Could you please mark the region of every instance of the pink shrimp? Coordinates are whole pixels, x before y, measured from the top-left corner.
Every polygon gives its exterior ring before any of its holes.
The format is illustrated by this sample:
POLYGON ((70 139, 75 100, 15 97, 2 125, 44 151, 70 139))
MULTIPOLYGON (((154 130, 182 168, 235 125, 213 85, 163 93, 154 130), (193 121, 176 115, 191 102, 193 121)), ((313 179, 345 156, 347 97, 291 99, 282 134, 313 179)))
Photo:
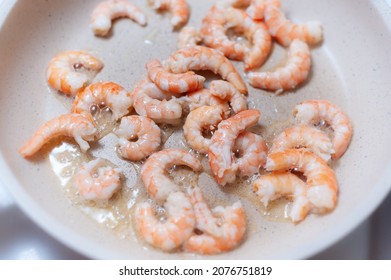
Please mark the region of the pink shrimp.
POLYGON ((122 17, 128 17, 142 26, 145 26, 147 23, 146 17, 139 8, 134 5, 128 1, 124 0, 108 0, 100 3, 96 6, 92 13, 91 18, 91 22, 92 28, 95 34, 101 36, 106 36, 111 28, 112 24, 112 20, 122 17))
POLYGON ((61 136, 73 137, 80 147, 83 152, 87 151, 89 149, 89 145, 87 141, 93 141, 97 133, 97 130, 88 118, 78 114, 65 114, 55 118, 42 125, 26 143, 19 149, 19 153, 24 157, 30 157, 40 150, 46 143, 55 138, 61 136))
POLYGON ((188 26, 184 26, 179 33, 177 47, 178 49, 186 47, 199 45, 202 41, 202 37, 200 32, 201 31, 193 27, 188 26))
POLYGON ((190 10, 188 5, 185 0, 148 0, 150 4, 151 4, 153 9, 160 10, 170 10, 172 14, 171 23, 174 28, 177 28, 187 23, 188 20, 190 16, 190 10))
POLYGON ((238 113, 242 111, 247 109, 247 97, 243 94, 242 94, 230 83, 225 81, 219 80, 215 80, 210 83, 210 91, 211 95, 215 96, 221 99, 222 100, 227 101, 229 102, 233 112, 238 113))

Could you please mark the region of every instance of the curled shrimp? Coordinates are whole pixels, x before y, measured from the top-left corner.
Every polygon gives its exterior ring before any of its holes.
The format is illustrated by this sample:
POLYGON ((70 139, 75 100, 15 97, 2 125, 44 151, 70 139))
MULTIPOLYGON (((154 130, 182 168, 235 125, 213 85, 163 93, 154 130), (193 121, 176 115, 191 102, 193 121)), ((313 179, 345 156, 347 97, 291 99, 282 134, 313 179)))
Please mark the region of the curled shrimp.
POLYGON ((187 3, 186 4, 186 0, 148 0, 150 4, 151 4, 153 9, 160 10, 160 11, 167 10, 171 11, 172 15, 171 22, 172 26, 175 28, 179 27, 187 23, 188 20, 190 15, 190 10, 187 3))
POLYGON ((133 92, 134 102, 134 106, 135 110, 139 115, 149 117, 157 123, 175 124, 179 123, 182 116, 182 107, 179 101, 171 96, 171 95, 164 92, 153 83, 146 79, 138 83, 133 92))
POLYGON ((293 23, 287 19, 283 13, 280 8, 280 0, 265 0, 266 2, 264 12, 264 20, 267 26, 270 33, 278 42, 284 46, 288 46, 296 39, 302 40, 311 45, 315 45, 322 41, 323 35, 322 24, 318 21, 310 21, 305 23, 299 24, 293 23))
POLYGON ((333 146, 331 141, 327 134, 319 129, 308 125, 298 125, 286 129, 274 138, 270 149, 270 153, 277 152, 292 148, 307 148, 322 158, 326 162, 330 160, 331 156, 334 152, 333 146))
POLYGON ((138 161, 143 159, 147 157, 158 150, 160 146, 161 142, 161 132, 159 127, 150 119, 146 117, 140 116, 128 116, 122 118, 119 128, 114 132, 119 138, 119 144, 118 151, 120 155, 124 158, 134 161, 138 161), (135 142, 130 140, 135 139, 135 142))
POLYGON ((103 67, 103 63, 96 57, 84 51, 65 51, 51 59, 47 68, 46 77, 50 86, 54 89, 59 91, 67 95, 71 95, 72 96, 76 94, 85 87, 90 84, 96 75, 103 67))
POLYGON ((208 70, 220 75, 225 80, 230 82, 242 93, 247 93, 247 89, 245 83, 232 63, 219 51, 203 46, 193 46, 181 49, 171 54, 169 58, 162 63, 164 67, 174 73, 184 73, 190 70, 208 70))
POLYGON ((306 80, 310 71, 311 65, 311 57, 309 47, 305 42, 295 39, 291 44, 289 48, 288 59, 285 66, 278 68, 272 72, 248 72, 248 82, 254 87, 274 91, 278 94, 286 90, 291 90, 295 88, 306 80))
POLYGON ((199 45, 202 41, 202 37, 200 31, 197 29, 193 27, 188 26, 184 26, 179 33, 178 37, 177 48, 180 49, 186 47, 199 45))
POLYGON ((225 101, 229 102, 233 112, 236 113, 240 112, 247 109, 247 97, 243 94, 242 94, 230 83, 225 81, 219 80, 215 80, 210 83, 210 91, 211 95, 215 96, 225 101))
POLYGON ((255 125, 258 121, 261 113, 257 110, 245 110, 227 119, 220 122, 217 130, 212 137, 208 152, 210 166, 216 180, 219 184, 224 185, 228 183, 232 183, 236 178, 236 174, 238 170, 238 164, 235 162, 233 149, 234 149, 235 141, 239 134, 243 132, 247 128, 255 125))
POLYGON ((340 158, 345 152, 351 141, 353 130, 348 117, 340 108, 326 100, 307 100, 309 101, 304 101, 295 107, 293 114, 298 122, 302 124, 317 124, 323 121, 330 125, 333 131, 332 141, 334 152, 332 156, 335 159, 340 158))
POLYGON ((150 203, 146 202, 136 205, 135 216, 135 222, 141 236, 146 242, 155 247, 167 251, 171 251, 182 245, 191 235, 194 229, 195 223, 195 217, 192 204, 187 196, 182 192, 173 192, 168 195, 167 200, 164 204, 164 207, 167 213, 165 221, 160 220, 156 218, 153 207, 150 203))
POLYGON ((244 238, 246 230, 246 218, 242 204, 239 201, 230 206, 224 207, 220 206, 216 207, 212 210, 210 210, 203 197, 201 190, 197 187, 188 190, 189 196, 194 209, 196 220, 196 228, 203 233, 201 234, 194 234, 184 243, 184 250, 188 252, 203 254, 216 254, 229 251, 239 246, 244 238))
POLYGON ((166 150, 159 151, 151 155, 146 161, 142 167, 141 172, 141 178, 150 196, 160 203, 164 202, 167 198, 169 194, 178 190, 178 186, 168 178, 166 174, 167 170, 175 165, 184 165, 189 167, 196 171, 201 171, 201 164, 198 159, 188 152, 181 149, 164 149, 166 150))
POLYGON ((307 190, 309 186, 297 176, 289 172, 281 171, 283 172, 273 172, 269 174, 262 175, 262 176, 253 182, 253 191, 259 196, 262 203, 267 207, 269 202, 283 197, 292 198, 292 205, 289 210, 288 215, 294 223, 302 221, 307 215, 312 207, 309 200, 307 197, 307 190))
POLYGON ((240 172, 241 176, 250 176, 254 174, 258 173, 260 168, 266 161, 268 150, 266 143, 261 136, 250 132, 245 131, 238 136, 235 142, 234 147, 234 151, 241 156, 237 159, 236 163, 238 167, 238 171, 240 172))
POLYGON ((121 187, 121 170, 108 165, 102 158, 98 158, 89 162, 82 164, 79 169, 75 176, 75 186, 82 198, 86 200, 101 201, 106 201, 111 198, 114 193, 121 187))
POLYGON ((309 151, 301 149, 289 149, 279 152, 269 154, 265 166, 266 170, 271 171, 285 171, 294 169, 302 173, 306 178, 306 182, 309 186, 307 190, 307 197, 311 204, 312 212, 323 213, 331 210, 335 208, 337 201, 338 189, 338 185, 334 171, 329 167, 325 161, 313 153, 309 151))
POLYGON ((126 90, 121 86, 115 83, 111 82, 99 82, 90 85, 87 87, 77 95, 73 103, 72 112, 82 114, 91 117, 91 111, 93 111, 93 106, 106 106, 110 108, 112 112, 114 118, 117 120, 131 111, 133 107, 133 98, 130 92, 126 90))
POLYGON ((33 155, 41 149, 46 143, 55 138, 61 136, 73 137, 84 153, 89 149, 89 145, 87 141, 93 141, 98 131, 88 118, 78 114, 64 114, 66 115, 61 115, 43 124, 25 144, 19 149, 19 153, 24 157, 28 157, 33 155))
POLYGON ((193 149, 201 153, 206 154, 208 153, 208 148, 211 144, 211 140, 207 138, 203 135, 203 130, 213 130, 217 125, 223 118, 223 109, 219 106, 202 106, 190 112, 186 119, 183 129, 184 136, 189 146, 193 149))
POLYGON ((149 79, 157 85, 162 90, 174 93, 182 93, 194 91, 203 88, 205 78, 191 71, 181 74, 175 74, 165 70, 161 65, 160 61, 156 60, 152 60, 146 64, 146 67, 148 74, 149 79))
POLYGON ((106 36, 111 28, 112 24, 112 20, 122 17, 127 17, 136 22, 142 26, 145 26, 147 22, 146 17, 139 8, 134 5, 128 1, 124 0, 108 0, 100 3, 96 6, 92 13, 91 18, 91 22, 92 28, 95 34, 99 36, 106 36))
POLYGON ((229 8, 221 9, 216 5, 211 8, 208 14, 203 20, 201 31, 204 43, 208 46, 219 50, 224 53, 224 55, 231 59, 238 60, 244 60, 245 70, 250 70, 261 66, 269 55, 271 49, 272 43, 271 37, 265 25, 261 22, 256 22, 249 17, 244 11, 230 7, 229 8), (242 43, 231 40, 226 34, 228 29, 233 28, 243 34, 251 44, 251 46, 247 46, 242 43))

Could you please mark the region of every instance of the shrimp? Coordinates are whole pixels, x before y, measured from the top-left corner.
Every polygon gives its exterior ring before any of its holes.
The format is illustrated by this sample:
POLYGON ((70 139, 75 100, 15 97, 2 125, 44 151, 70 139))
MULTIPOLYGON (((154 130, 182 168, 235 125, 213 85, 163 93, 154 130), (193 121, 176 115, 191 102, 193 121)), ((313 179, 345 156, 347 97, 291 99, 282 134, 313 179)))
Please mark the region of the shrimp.
POLYGON ((188 26, 184 26, 179 33, 178 38, 177 48, 180 49, 186 47, 199 45, 202 41, 202 37, 200 32, 201 31, 193 27, 188 26))
POLYGON ((311 65, 311 56, 309 48, 305 42, 296 39, 290 44, 288 55, 288 59, 285 66, 278 68, 272 72, 248 72, 248 82, 254 87, 274 91, 278 94, 286 90, 291 90, 295 88, 306 80, 310 71, 311 65))
POLYGON ((46 77, 50 86, 54 89, 72 97, 85 87, 90 84, 96 75, 103 67, 102 61, 87 52, 81 51, 65 51, 54 57, 49 63, 46 73, 46 77))
POLYGON ((150 203, 146 202, 136 205, 135 214, 135 222, 141 236, 146 242, 155 247, 167 251, 172 251, 180 246, 190 237, 193 232, 195 224, 195 217, 193 207, 188 197, 182 192, 171 192, 168 196, 164 206, 167 212, 167 217, 165 221, 160 220, 155 217, 153 206, 150 203))
POLYGON ((313 45, 320 43, 322 41, 323 37, 322 23, 318 21, 311 21, 301 24, 293 23, 287 19, 283 13, 280 8, 280 0, 265 0, 264 20, 268 28, 270 33, 280 44, 284 46, 288 46, 296 39, 304 41, 308 44, 313 45))
POLYGON ((245 110, 227 119, 220 122, 217 130, 212 137, 208 152, 210 166, 216 180, 220 185, 224 185, 228 183, 232 183, 236 178, 236 174, 238 170, 238 166, 234 159, 233 149, 235 144, 235 141, 239 134, 243 132, 247 128, 254 125, 258 122, 261 113, 257 110, 245 110))
POLYGON ((286 129, 274 138, 271 149, 270 148, 270 153, 277 152, 292 148, 307 148, 327 162, 330 160, 331 156, 334 152, 333 146, 331 141, 326 133, 314 127, 306 125, 298 125, 286 129))
POLYGON ((147 79, 146 79, 139 82, 133 92, 134 102, 134 106, 135 110, 139 115, 149 117, 157 123, 162 123, 175 124, 179 123, 182 115, 182 107, 179 101, 170 95, 165 93, 154 84, 147 79))
POLYGON ((261 136, 250 132, 245 131, 239 135, 235 142, 234 146, 234 150, 241 156, 237 159, 236 163, 241 176, 250 176, 257 173, 261 167, 266 161, 268 150, 266 143, 261 136))
POLYGON ((164 67, 174 73, 183 73, 190 70, 208 70, 220 75, 225 80, 230 82, 242 93, 247 93, 247 89, 245 83, 232 63, 219 51, 203 46, 193 46, 181 49, 171 54, 169 58, 162 63, 164 67))
POLYGON ((146 161, 142 167, 141 172, 141 178, 150 196, 156 200, 160 204, 166 200, 170 193, 177 191, 179 187, 168 178, 166 174, 167 170, 175 165, 185 165, 191 168, 195 171, 200 171, 202 167, 200 161, 190 153, 180 149, 164 149, 166 150, 159 151, 151 155, 146 161))
POLYGON ((111 110, 114 118, 117 120, 131 111, 133 107, 133 98, 130 92, 126 90, 121 86, 115 83, 111 82, 99 82, 90 85, 87 87, 77 95, 73 103, 72 112, 75 113, 83 114, 91 118, 92 118, 91 112, 94 106, 101 106, 103 105, 109 107, 111 110))
POLYGON ((192 234, 188 240, 184 244, 184 250, 191 253, 208 254, 216 254, 229 251, 239 246, 244 238, 246 230, 246 218, 243 207, 239 200, 232 205, 227 207, 218 206, 211 211, 204 200, 201 190, 197 187, 188 190, 194 210, 196 219, 196 229, 202 231, 202 234, 192 234))
POLYGON ((129 116, 121 118, 121 123, 118 129, 114 132, 119 138, 119 144, 118 151, 120 155, 124 158, 134 161, 138 161, 143 159, 155 152, 159 149, 161 142, 161 132, 159 127, 150 119, 146 117, 140 116, 129 116), (134 142, 129 141, 128 139, 133 139, 135 138, 134 142))
POLYGON ((292 198, 292 206, 289 211, 288 215, 294 223, 302 221, 311 210, 311 205, 309 200, 307 197, 307 190, 309 186, 297 176, 289 172, 281 171, 283 172, 273 172, 269 174, 262 175, 262 176, 253 182, 253 191, 259 196, 262 203, 267 207, 269 202, 283 197, 292 198))
POLYGON ((201 153, 206 154, 208 153, 208 147, 210 146, 211 140, 207 138, 203 135, 203 130, 213 130, 217 125, 223 118, 223 109, 219 106, 202 106, 190 112, 186 119, 183 129, 184 136, 189 146, 193 149, 201 153))
MULTIPOLYGON (((246 11, 249 16, 254 20, 263 20, 266 6, 266 1, 264 0, 252 0, 250 5, 249 6, 246 11)), ((278 2, 276 6, 279 8, 280 6, 278 2)))
POLYGON ((246 96, 242 94, 230 83, 225 81, 219 80, 215 80, 210 83, 210 91, 212 95, 217 97, 223 100, 227 100, 230 104, 234 113, 238 113, 242 111, 247 109, 247 100, 246 96))
POLYGON ((90 147, 87 141, 93 141, 97 134, 97 130, 88 118, 78 114, 63 114, 43 124, 25 144, 19 149, 19 153, 24 157, 30 157, 40 150, 46 143, 55 138, 61 136, 73 137, 83 152, 86 152, 90 147))
POLYGON ((348 117, 340 108, 326 100, 307 100, 309 101, 304 101, 295 107, 293 114, 298 122, 302 124, 317 124, 324 120, 329 125, 330 125, 333 131, 332 144, 333 144, 334 154, 332 155, 333 159, 339 159, 345 152, 351 141, 353 130, 348 117))
POLYGON ((160 10, 170 10, 172 14, 171 23, 171 25, 175 28, 177 28, 187 23, 188 20, 190 16, 190 10, 188 5, 185 0, 149 0, 150 5, 151 4, 153 9, 160 10))
POLYGON ((148 23, 146 17, 139 8, 134 5, 128 1, 124 0, 108 0, 102 2, 96 6, 92 13, 91 18, 91 22, 92 28, 95 34, 99 36, 106 36, 111 28, 112 24, 112 20, 122 17, 127 17, 136 22, 142 26, 144 26, 148 23))
POLYGON ((180 74, 176 74, 166 71, 158 60, 152 60, 146 64, 146 67, 148 74, 149 79, 153 82, 162 90, 174 93, 182 93, 194 91, 203 88, 205 78, 190 71, 186 73, 180 74))
POLYGON ((265 167, 267 171, 284 171, 294 169, 302 173, 306 178, 306 182, 309 186, 307 190, 307 197, 311 204, 312 212, 315 213, 324 213, 335 208, 337 202, 338 188, 338 183, 334 171, 329 167, 325 161, 310 151, 303 149, 289 149, 283 151, 270 154, 269 155, 266 162, 265 167))
POLYGON ((75 176, 75 186, 82 198, 86 200, 101 201, 106 201, 111 198, 114 193, 121 187, 121 170, 118 168, 114 168, 110 166, 101 158, 98 158, 89 162, 82 164, 79 169, 75 176))
POLYGON ((261 22, 255 22, 243 11, 231 7, 223 9, 219 9, 217 6, 213 6, 208 14, 203 20, 201 31, 204 43, 208 46, 219 50, 224 53, 224 55, 231 59, 238 60, 244 60, 245 70, 250 70, 259 67, 264 63, 270 52, 272 44, 271 36, 269 34, 265 25, 261 22), (229 28, 234 28, 245 36, 251 44, 251 48, 241 43, 229 39, 226 33, 229 28))

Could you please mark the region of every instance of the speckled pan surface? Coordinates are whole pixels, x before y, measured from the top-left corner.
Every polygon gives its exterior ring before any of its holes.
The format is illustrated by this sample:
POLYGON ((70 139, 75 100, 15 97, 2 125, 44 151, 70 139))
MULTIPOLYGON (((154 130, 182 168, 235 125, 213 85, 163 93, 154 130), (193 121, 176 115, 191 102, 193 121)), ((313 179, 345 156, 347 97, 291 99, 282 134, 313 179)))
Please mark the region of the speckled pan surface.
MULTIPOLYGON (((47 157, 30 161, 25 160, 16 151, 39 125, 69 109, 48 87, 44 77, 47 63, 56 54, 64 50, 87 50, 101 58, 106 66, 95 79, 114 81, 130 89, 146 75, 144 64, 152 58, 164 59, 175 49, 177 33, 172 33, 168 15, 158 15, 142 0, 132 1, 141 7, 148 17, 148 25, 144 28, 127 19, 115 21, 110 37, 103 39, 94 36, 89 25, 89 15, 98 1, 71 1, 38 0, 34 1, 0 1, 0 105, 0 128, 2 132, 0 143, 0 163, 1 181, 8 187, 23 210, 36 222, 58 239, 74 249, 92 258, 109 259, 178 259, 199 258, 256 259, 305 258, 327 247, 348 233, 375 209, 388 192, 391 185, 391 94, 391 57, 389 49, 391 45, 391 9, 382 1, 311 1, 299 0, 282 2, 290 18, 298 22, 313 19, 323 21, 325 42, 312 50, 314 63, 309 82, 294 92, 278 96, 249 87, 250 95, 250 106, 259 108, 263 112, 261 126, 266 127, 286 120, 295 104, 302 100, 313 98, 325 98, 337 104, 344 109, 351 119, 354 127, 354 136, 348 152, 335 166, 340 187, 339 205, 331 214, 320 217, 311 216, 298 226, 288 223, 271 222, 258 213, 255 205, 249 204, 248 208, 251 230, 242 245, 232 252, 216 256, 204 257, 181 254, 167 254, 146 248, 132 236, 120 237, 97 223, 70 202, 50 168, 47 157)), ((199 26, 200 20, 213 2, 205 0, 189 1, 192 7, 190 24, 199 26)), ((281 48, 275 48, 275 52, 265 66, 269 67, 280 60, 285 53, 281 48)))

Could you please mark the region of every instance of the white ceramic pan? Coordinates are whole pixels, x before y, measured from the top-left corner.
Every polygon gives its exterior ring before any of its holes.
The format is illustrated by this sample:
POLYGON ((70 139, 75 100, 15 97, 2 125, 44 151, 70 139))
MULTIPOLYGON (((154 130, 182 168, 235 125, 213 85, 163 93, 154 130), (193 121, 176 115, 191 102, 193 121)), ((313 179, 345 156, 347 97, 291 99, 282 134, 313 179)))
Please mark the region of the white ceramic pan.
MULTIPOLYGON (((172 33, 168 15, 157 15, 147 4, 145 0, 132 1, 141 7, 148 17, 148 26, 142 27, 127 19, 116 21, 109 37, 105 39, 94 36, 89 25, 90 13, 98 1, 55 0, 19 1, 8 0, 0 2, 0 170, 2 183, 7 186, 22 209, 37 223, 59 240, 88 257, 103 259, 176 259, 199 258, 255 259, 306 258, 326 248, 347 234, 372 213, 389 191, 391 184, 391 10, 385 1, 328 0, 320 1, 299 0, 282 2, 291 19, 298 22, 315 19, 322 21, 324 28, 324 42, 312 50, 314 63, 309 82, 294 92, 278 96, 249 87, 250 95, 250 106, 259 108, 262 112, 260 132, 267 134, 269 126, 283 123, 287 120, 294 105, 303 100, 317 98, 327 99, 341 107, 351 119, 354 129, 353 139, 347 153, 334 165, 340 187, 338 206, 332 213, 322 216, 310 215, 305 221, 297 225, 285 222, 273 221, 262 215, 260 206, 235 190, 226 195, 229 200, 242 199, 248 212, 249 230, 244 243, 234 251, 221 255, 206 257, 177 253, 168 254, 150 248, 138 240, 130 225, 130 217, 126 217, 125 229, 115 231, 99 223, 95 220, 107 218, 107 213, 96 213, 93 219, 86 209, 76 205, 69 197, 52 170, 47 151, 31 160, 26 160, 19 155, 17 150, 41 124, 58 115, 69 111, 69 104, 64 97, 50 90, 45 79, 45 73, 49 60, 58 53, 65 50, 88 50, 103 60, 105 66, 95 80, 115 81, 131 90, 137 81, 146 76, 145 63, 153 58, 164 59, 175 49, 177 33, 172 33)), ((189 0, 191 7, 190 25, 199 26, 201 19, 213 1, 189 0)), ((266 65, 265 69, 283 59, 284 50, 276 46, 274 52, 266 65)), ((116 157, 103 151, 104 146, 95 146, 91 151, 94 156, 105 156, 110 159, 116 157)), ((207 192, 224 196, 217 186, 210 182, 210 188, 218 190, 207 192)), ((128 180, 128 187, 132 187, 137 181, 135 177, 128 180)), ((122 163, 122 167, 135 173, 130 164, 122 163)), ((276 131, 283 127, 276 125, 276 131)), ((113 145, 108 139, 106 145, 113 145)))

